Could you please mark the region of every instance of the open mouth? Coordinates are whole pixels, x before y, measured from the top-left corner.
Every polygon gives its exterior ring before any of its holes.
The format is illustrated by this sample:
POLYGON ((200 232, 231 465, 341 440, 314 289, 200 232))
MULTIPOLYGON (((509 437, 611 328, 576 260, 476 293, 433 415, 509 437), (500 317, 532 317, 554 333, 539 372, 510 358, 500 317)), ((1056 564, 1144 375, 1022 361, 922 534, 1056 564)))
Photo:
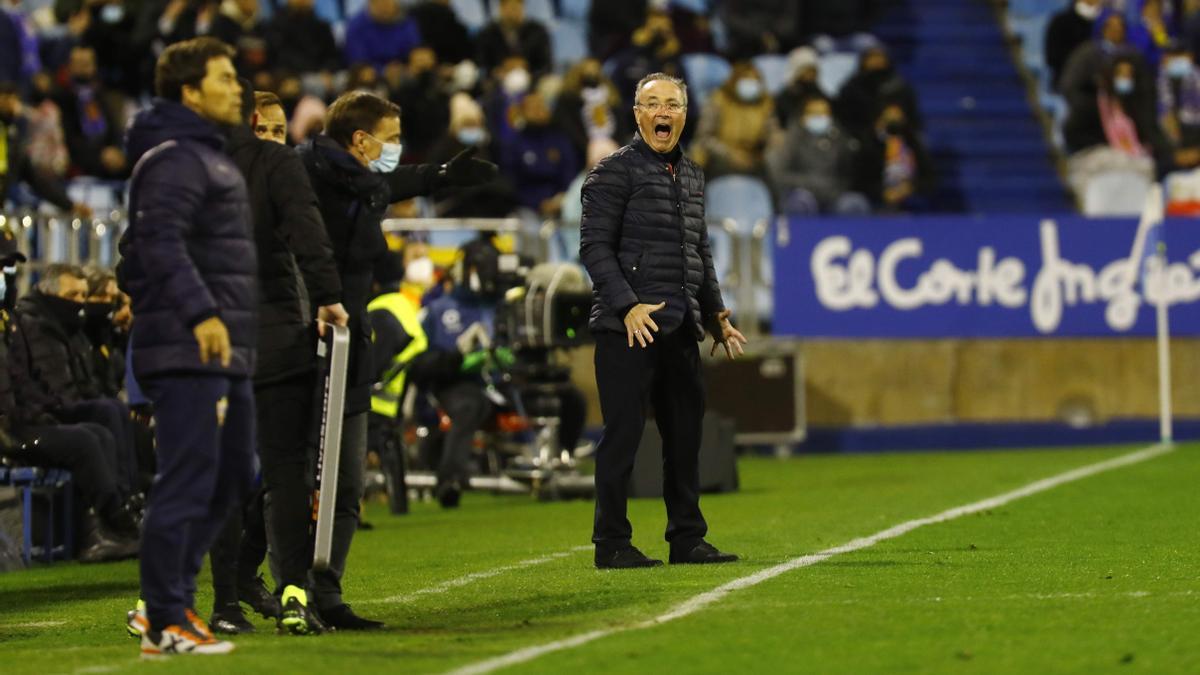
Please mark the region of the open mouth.
POLYGON ((659 123, 654 126, 654 134, 657 139, 662 140, 669 140, 672 130, 671 125, 664 123, 659 123))

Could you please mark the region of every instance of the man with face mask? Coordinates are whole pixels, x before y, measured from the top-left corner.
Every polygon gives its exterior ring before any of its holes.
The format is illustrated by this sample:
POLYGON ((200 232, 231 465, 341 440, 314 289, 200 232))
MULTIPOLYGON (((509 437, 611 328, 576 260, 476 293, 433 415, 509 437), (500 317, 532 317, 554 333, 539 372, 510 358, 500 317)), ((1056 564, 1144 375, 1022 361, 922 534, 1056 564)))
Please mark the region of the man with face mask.
POLYGON ((816 215, 822 213, 845 215, 870 213, 870 207, 863 195, 855 191, 856 166, 859 142, 847 135, 833 120, 829 101, 815 96, 803 104, 803 116, 792 123, 786 131, 783 142, 774 145, 767 157, 772 188, 779 199, 781 212, 797 215, 816 215))
POLYGON ((1094 30, 1094 24, 1102 9, 1102 0, 1069 0, 1066 7, 1052 18, 1046 29, 1044 47, 1044 60, 1051 73, 1051 83, 1053 88, 1057 88, 1066 62, 1075 49, 1089 40, 1094 30))
POLYGON ((878 111, 872 131, 872 135, 862 140, 857 182, 875 209, 885 212, 907 212, 920 210, 926 206, 926 198, 932 191, 934 178, 931 160, 918 133, 913 129, 906 116, 902 104, 898 102, 884 102, 878 111))
MULTIPOLYGON (((443 185, 466 186, 488 181, 496 174, 496 165, 472 158, 469 149, 443 165, 399 165, 402 150, 400 109, 394 104, 371 93, 358 91, 341 95, 329 108, 324 133, 298 148, 319 202, 319 208, 332 244, 342 287, 342 301, 348 313, 351 342, 333 538, 332 558, 329 570, 309 575, 317 611, 326 622, 341 629, 373 629, 383 624, 358 617, 342 599, 341 580, 358 519, 362 491, 370 394, 376 376, 371 361, 371 331, 367 315, 374 265, 388 250, 380 225, 391 203, 431 193, 443 185)), ((290 585, 283 594, 285 628, 302 624, 303 618, 289 613, 310 602, 303 589, 290 585)))
POLYGON ((918 133, 922 127, 915 91, 895 68, 887 52, 882 45, 877 44, 863 51, 860 56, 858 70, 843 86, 834 102, 834 115, 848 132, 866 142, 872 134, 875 121, 874 114, 885 101, 898 103, 902 107, 909 127, 918 133))
POLYGON ((766 178, 765 151, 769 141, 777 135, 778 129, 774 112, 774 101, 767 92, 760 73, 749 61, 736 63, 729 78, 712 96, 701 119, 693 154, 694 160, 704 168, 707 180, 728 174, 751 174, 766 178))
POLYGON ((549 71, 552 65, 550 39, 546 28, 536 21, 525 19, 524 0, 500 0, 497 18, 482 29, 476 39, 478 47, 477 64, 488 73, 510 56, 520 56, 525 59, 533 76, 539 76, 549 71))
POLYGON ((1200 73, 1194 64, 1192 55, 1182 43, 1176 42, 1168 46, 1164 54, 1163 66, 1157 81, 1159 119, 1168 138, 1177 146, 1194 146, 1200 143, 1200 73))
MULTIPOLYGON (((490 161, 492 157, 492 134, 488 127, 483 108, 467 94, 457 93, 451 97, 449 108, 450 118, 448 130, 429 150, 428 162, 441 165, 467 149, 475 149, 475 157, 490 161)), ((434 208, 439 217, 467 218, 472 217, 506 217, 517 205, 513 184, 507 177, 497 174, 491 181, 467 187, 443 187, 434 193, 434 208)))

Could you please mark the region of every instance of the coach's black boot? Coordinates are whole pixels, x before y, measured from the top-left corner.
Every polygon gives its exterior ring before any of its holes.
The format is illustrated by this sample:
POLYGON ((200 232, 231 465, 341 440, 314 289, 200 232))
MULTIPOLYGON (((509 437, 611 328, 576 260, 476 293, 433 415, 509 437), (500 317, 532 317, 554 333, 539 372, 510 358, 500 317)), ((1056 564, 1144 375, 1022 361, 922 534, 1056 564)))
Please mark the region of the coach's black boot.
POLYGON ((279 599, 270 592, 266 585, 262 575, 258 575, 250 579, 245 579, 239 582, 237 589, 237 595, 240 601, 247 604, 264 618, 271 619, 278 619, 282 612, 282 607, 279 599))
POLYGON ((672 545, 669 558, 670 564, 704 564, 733 562, 738 560, 738 555, 720 551, 707 542, 702 540, 678 546, 672 545))
POLYGON ((256 632, 255 626, 247 620, 238 602, 234 601, 215 608, 209 621, 209 626, 214 633, 229 634, 233 635, 256 632))
POLYGON ((365 631, 382 629, 386 625, 382 622, 363 618, 354 613, 348 604, 343 604, 332 608, 321 609, 319 613, 323 621, 329 626, 339 630, 350 630, 365 631))
POLYGON ((630 545, 614 549, 605 549, 597 548, 595 554, 595 567, 599 569, 622 569, 645 568, 662 566, 664 562, 646 556, 635 547, 630 545))
POLYGON ((79 555, 80 562, 86 563, 107 562, 125 560, 138 557, 139 543, 136 539, 122 538, 110 533, 106 532, 94 510, 89 509, 84 516, 82 526, 82 545, 79 555))

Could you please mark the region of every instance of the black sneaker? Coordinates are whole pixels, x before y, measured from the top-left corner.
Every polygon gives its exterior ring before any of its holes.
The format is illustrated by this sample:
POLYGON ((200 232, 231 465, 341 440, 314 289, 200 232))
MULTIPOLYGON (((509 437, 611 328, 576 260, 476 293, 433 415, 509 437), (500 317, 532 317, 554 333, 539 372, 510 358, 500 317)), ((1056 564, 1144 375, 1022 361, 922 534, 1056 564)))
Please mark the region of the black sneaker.
POLYGON ((282 610, 277 625, 278 632, 286 632, 296 635, 314 635, 326 632, 330 629, 313 610, 307 606, 308 599, 306 591, 295 586, 288 586, 284 589, 282 601, 282 610))
POLYGON ((460 503, 462 492, 461 488, 457 482, 452 482, 447 484, 439 485, 435 490, 437 500, 444 509, 452 509, 458 507, 460 503))
POLYGON ((702 564, 725 563, 737 561, 739 557, 735 554, 720 551, 707 542, 701 540, 697 543, 678 546, 672 546, 669 558, 670 564, 702 564))
POLYGON ((214 609, 208 624, 209 628, 213 633, 234 635, 257 632, 255 626, 247 620, 238 602, 234 602, 214 609))
POLYGON ((595 554, 595 567, 599 569, 622 569, 645 568, 663 566, 663 561, 646 557, 640 550, 631 545, 613 550, 604 550, 597 548, 595 554))
POLYGON ((383 629, 385 624, 380 621, 366 619, 355 614, 348 604, 344 604, 334 607, 320 610, 321 619, 329 626, 339 630, 369 631, 383 629))
POLYGON ((279 599, 269 591, 261 574, 253 579, 239 583, 237 591, 239 600, 249 606, 264 618, 271 619, 277 619, 281 616, 282 607, 279 599))

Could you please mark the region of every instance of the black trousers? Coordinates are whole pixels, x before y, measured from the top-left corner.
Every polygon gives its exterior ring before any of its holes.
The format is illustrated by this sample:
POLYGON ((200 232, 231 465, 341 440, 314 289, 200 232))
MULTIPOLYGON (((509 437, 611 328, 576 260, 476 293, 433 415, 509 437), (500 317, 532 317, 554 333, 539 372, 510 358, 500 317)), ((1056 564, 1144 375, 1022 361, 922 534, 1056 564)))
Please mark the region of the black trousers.
POLYGON ((56 411, 56 415, 66 423, 92 423, 100 425, 107 429, 115 442, 116 456, 115 475, 119 489, 126 495, 138 491, 141 482, 138 473, 138 461, 137 452, 134 442, 134 424, 128 407, 116 398, 97 398, 76 402, 56 411))
POLYGON ((309 573, 309 588, 319 610, 327 610, 343 604, 341 580, 344 576, 353 539, 358 527, 361 501, 365 485, 364 476, 368 429, 368 412, 344 417, 334 514, 334 523, 329 567, 321 572, 313 571, 309 573))
POLYGON ((290 585, 305 588, 312 559, 311 523, 312 519, 311 501, 314 478, 314 468, 310 450, 314 433, 317 408, 315 374, 310 373, 281 382, 256 388, 257 410, 258 451, 262 469, 266 529, 272 560, 272 569, 276 571, 280 588, 290 585))
POLYGON ((442 452, 437 471, 437 484, 442 485, 457 481, 465 485, 470 477, 470 462, 473 448, 475 432, 482 427, 494 410, 494 406, 484 393, 484 386, 477 379, 462 379, 435 389, 435 395, 441 407, 451 419, 451 428, 446 432, 442 445, 442 452))
POLYGON ((647 402, 653 405, 657 425, 663 440, 664 497, 668 519, 665 538, 673 546, 686 546, 704 537, 708 529, 699 506, 699 454, 705 400, 698 345, 688 330, 680 329, 666 335, 659 334, 646 349, 637 344, 630 349, 625 334, 596 332, 595 368, 604 428, 596 453, 596 505, 592 540, 598 549, 612 550, 629 544, 633 528, 626 516, 629 481, 646 420, 647 402))
POLYGON ((214 594, 214 609, 238 602, 238 586, 253 582, 267 553, 267 544, 263 506, 263 492, 261 488, 253 491, 241 508, 235 508, 228 518, 224 528, 210 550, 210 561, 214 594))
POLYGON ((65 468, 72 472, 73 480, 87 505, 95 508, 98 514, 107 518, 115 514, 121 507, 127 495, 119 490, 116 475, 116 468, 118 464, 116 443, 108 430, 95 422, 34 427, 26 430, 25 436, 30 440, 29 445, 38 460, 50 465, 65 468))

